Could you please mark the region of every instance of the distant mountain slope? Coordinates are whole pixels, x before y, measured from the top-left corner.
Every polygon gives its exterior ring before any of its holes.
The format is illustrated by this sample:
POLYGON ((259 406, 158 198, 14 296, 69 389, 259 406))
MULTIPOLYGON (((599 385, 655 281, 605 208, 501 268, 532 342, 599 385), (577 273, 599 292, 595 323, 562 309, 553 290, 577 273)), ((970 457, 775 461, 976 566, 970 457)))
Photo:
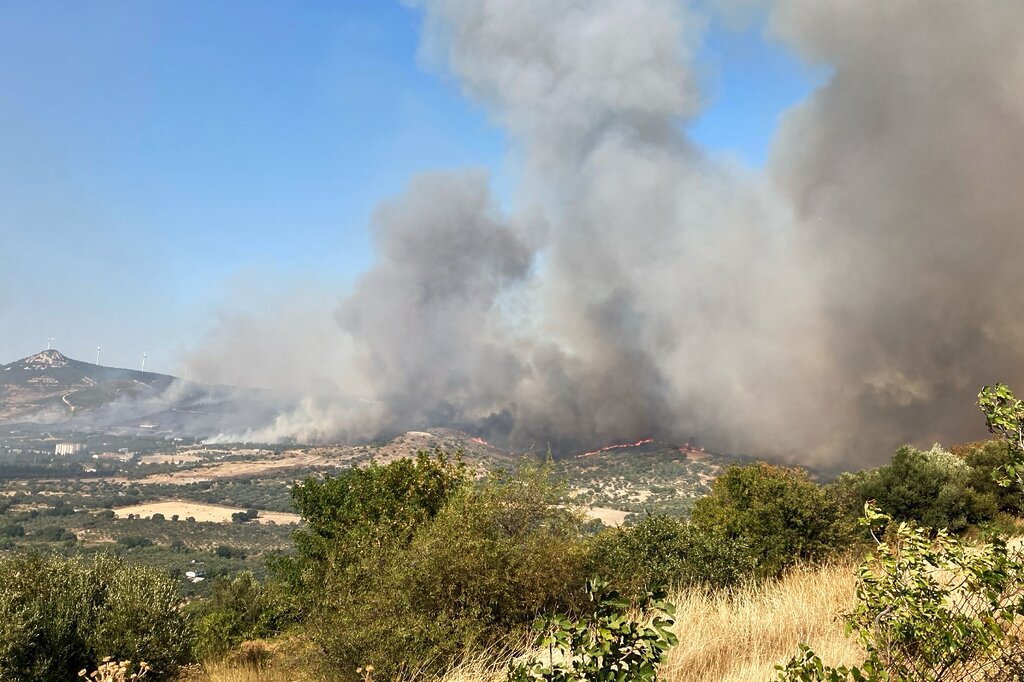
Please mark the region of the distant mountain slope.
POLYGON ((108 367, 72 359, 55 350, 47 350, 0 367, 0 423, 31 422, 68 425, 82 430, 122 428, 201 436, 217 434, 224 429, 240 429, 256 427, 273 418, 280 404, 261 391, 186 382, 169 375, 108 367))
POLYGON ((55 418, 82 410, 98 407, 119 399, 158 395, 174 384, 175 378, 167 375, 108 367, 71 359, 56 350, 47 350, 0 367, 0 420, 7 421, 34 416, 55 418))

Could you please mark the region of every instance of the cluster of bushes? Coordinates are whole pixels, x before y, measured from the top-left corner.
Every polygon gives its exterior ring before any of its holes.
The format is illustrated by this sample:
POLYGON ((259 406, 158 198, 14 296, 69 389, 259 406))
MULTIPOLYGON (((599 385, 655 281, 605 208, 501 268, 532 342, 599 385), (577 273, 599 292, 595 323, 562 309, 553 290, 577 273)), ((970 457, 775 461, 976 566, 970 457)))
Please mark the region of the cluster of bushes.
POLYGON ((94 670, 108 655, 118 660, 147 661, 152 667, 147 679, 160 680, 173 679, 181 665, 191 659, 192 639, 186 619, 179 609, 180 598, 175 583, 165 573, 102 554, 89 560, 25 553, 0 560, 0 679, 16 682, 64 682, 75 679, 80 669, 94 670))
POLYGON ((474 482, 457 462, 427 456, 354 470, 334 478, 307 480, 293 489, 294 503, 309 525, 297 536, 297 554, 278 565, 275 573, 297 597, 294 614, 306 624, 328 667, 343 677, 360 665, 371 664, 386 677, 444 669, 468 652, 497 647, 545 613, 580 614, 587 578, 598 575, 633 600, 660 585, 725 587, 745 580, 774 578, 794 564, 818 561, 870 539, 855 523, 868 498, 896 521, 913 518, 927 525, 961 530, 1018 508, 1019 496, 996 486, 991 472, 1009 460, 1005 444, 993 441, 952 454, 937 448, 927 451, 901 447, 889 465, 819 486, 804 470, 760 463, 730 467, 714 482, 709 495, 697 501, 689 519, 651 514, 631 527, 589 532, 580 516, 562 506, 563 493, 544 466, 527 463, 515 475, 499 474, 474 482))
POLYGON ((253 507, 242 512, 234 512, 231 516, 233 523, 245 523, 257 519, 259 514, 258 510, 253 507))
POLYGON ((955 452, 948 452, 937 445, 925 452, 907 445, 897 450, 890 464, 879 468, 841 475, 832 486, 835 497, 841 501, 852 516, 862 511, 865 502, 872 501, 886 514, 898 521, 914 520, 928 527, 948 529, 957 532, 992 521, 1000 514, 1020 515, 1024 499, 1020 490, 1000 487, 992 477, 992 471, 1009 463, 1012 454, 1005 440, 994 441, 957 447, 955 452))
POLYGON ((853 526, 839 503, 829 492, 810 480, 804 470, 761 463, 730 467, 714 482, 710 494, 696 502, 689 520, 665 516, 648 516, 632 527, 609 530, 596 537, 597 570, 632 595, 665 584, 676 586, 699 584, 722 588, 750 578, 773 578, 795 563, 817 561, 847 545, 853 535, 853 526))
POLYGON ((560 506, 561 492, 538 466, 526 466, 515 476, 497 474, 475 485, 464 466, 441 455, 433 459, 422 453, 417 459, 355 469, 332 479, 308 479, 293 490, 295 505, 308 523, 296 536, 296 556, 278 563, 274 572, 287 581, 310 634, 324 654, 324 662, 336 675, 349 676, 360 665, 370 664, 387 680, 419 669, 441 669, 468 652, 496 644, 509 632, 528 625, 541 614, 572 608, 583 593, 585 553, 580 516, 560 506))

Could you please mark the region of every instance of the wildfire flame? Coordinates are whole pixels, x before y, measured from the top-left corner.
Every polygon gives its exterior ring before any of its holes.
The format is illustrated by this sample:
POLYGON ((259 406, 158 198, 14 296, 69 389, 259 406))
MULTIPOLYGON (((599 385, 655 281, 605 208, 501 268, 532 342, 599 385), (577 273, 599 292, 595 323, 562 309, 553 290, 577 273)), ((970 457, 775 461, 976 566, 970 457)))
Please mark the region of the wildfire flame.
POLYGON ((489 443, 483 439, 479 437, 473 437, 469 439, 471 440, 471 441, 479 444, 485 446, 490 447, 489 443))
POLYGON ((633 443, 615 444, 603 447, 593 451, 583 453, 577 456, 579 457, 585 457, 590 456, 614 449, 636 447, 654 442, 653 438, 646 438, 633 443))

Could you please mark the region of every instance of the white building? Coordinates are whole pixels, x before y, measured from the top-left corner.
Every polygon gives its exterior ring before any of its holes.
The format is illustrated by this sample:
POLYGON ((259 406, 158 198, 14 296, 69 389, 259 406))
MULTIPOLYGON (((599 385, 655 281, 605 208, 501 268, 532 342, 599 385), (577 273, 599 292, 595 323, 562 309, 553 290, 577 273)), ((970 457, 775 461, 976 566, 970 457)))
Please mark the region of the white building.
POLYGON ((85 447, 79 443, 58 443, 55 447, 55 455, 72 455, 81 451, 85 447))

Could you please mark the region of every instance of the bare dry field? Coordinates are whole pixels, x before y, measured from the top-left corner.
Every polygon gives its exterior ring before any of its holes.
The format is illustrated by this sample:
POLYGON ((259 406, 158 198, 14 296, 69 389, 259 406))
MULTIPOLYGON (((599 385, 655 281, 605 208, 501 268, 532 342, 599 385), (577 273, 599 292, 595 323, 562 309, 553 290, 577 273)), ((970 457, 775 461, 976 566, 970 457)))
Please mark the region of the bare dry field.
POLYGON ((263 459, 252 461, 219 462, 208 465, 162 474, 156 474, 136 480, 139 483, 186 484, 225 478, 244 477, 251 477, 282 472, 287 470, 315 466, 342 466, 348 463, 352 456, 349 448, 318 448, 305 451, 301 450, 289 451, 263 459))
POLYGON ((622 525, 629 512, 616 509, 601 507, 589 507, 584 509, 584 512, 589 519, 598 519, 605 525, 611 527, 616 527, 622 525))
MULTIPOLYGON (((204 504, 195 502, 171 500, 170 501, 154 502, 119 508, 113 510, 117 517, 125 519, 130 513, 147 519, 157 512, 163 514, 167 520, 171 520, 174 515, 178 515, 179 520, 183 521, 189 517, 193 517, 200 522, 231 522, 233 513, 244 512, 244 509, 224 506, 204 504)), ((296 514, 266 511, 260 511, 259 515, 255 521, 259 523, 292 524, 298 523, 302 517, 296 514)))
POLYGON ((170 464, 196 462, 202 459, 199 455, 183 452, 177 453, 165 453, 161 454, 145 455, 138 458, 140 463, 147 464, 159 464, 172 463, 170 464))

